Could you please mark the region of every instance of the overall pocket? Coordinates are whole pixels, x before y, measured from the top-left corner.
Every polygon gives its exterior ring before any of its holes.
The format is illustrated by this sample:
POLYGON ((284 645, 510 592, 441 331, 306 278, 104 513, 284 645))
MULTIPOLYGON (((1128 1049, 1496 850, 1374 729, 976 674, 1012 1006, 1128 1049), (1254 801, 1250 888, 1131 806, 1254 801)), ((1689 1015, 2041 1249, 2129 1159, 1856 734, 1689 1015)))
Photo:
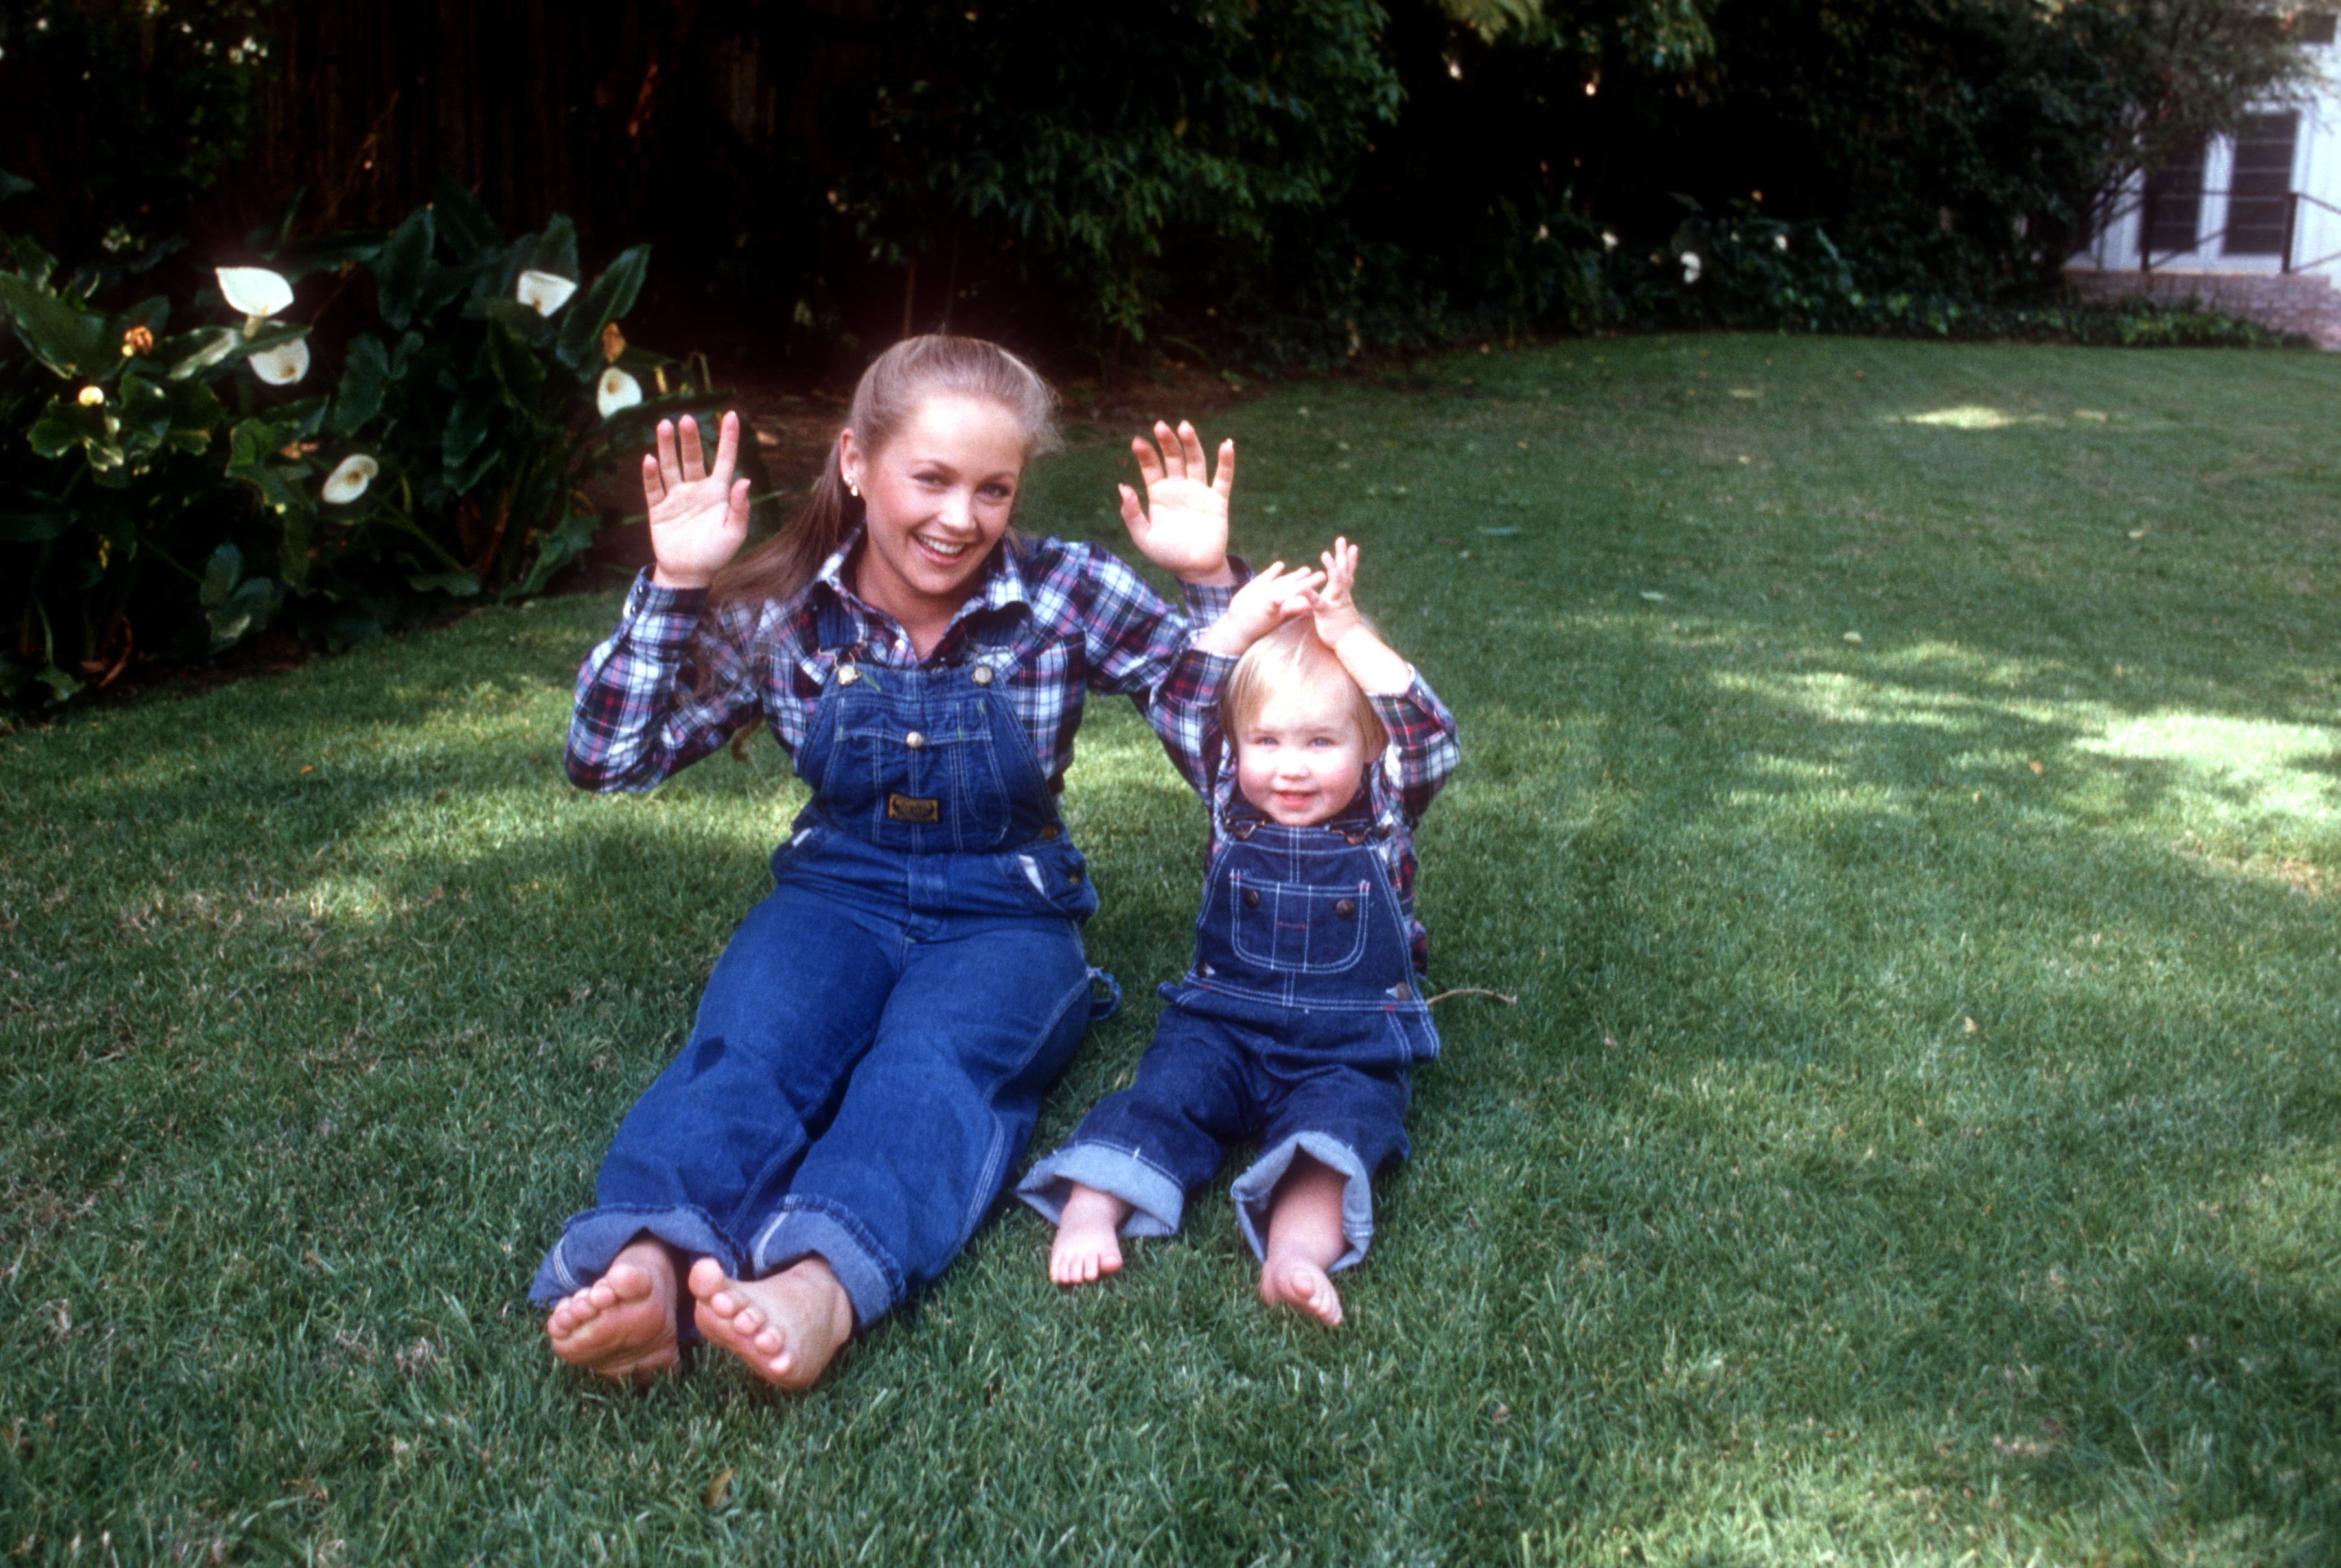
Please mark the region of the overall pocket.
POLYGON ((1342 885, 1285 883, 1252 876, 1238 869, 1230 874, 1227 910, 1232 948, 1239 958, 1265 971, 1290 974, 1332 974, 1353 968, 1362 956, 1366 943, 1370 884, 1363 880, 1342 885))
POLYGON ((1036 841, 1021 850, 999 857, 1011 885, 1030 907, 1083 922, 1097 909, 1097 894, 1089 877, 1085 855, 1069 841, 1061 837, 1036 841))
POLYGON ((906 721, 896 714, 872 714, 841 724, 828 770, 830 777, 849 787, 829 791, 833 798, 859 794, 849 808, 888 824, 932 830, 932 836, 955 848, 980 848, 996 844, 1006 834, 1011 814, 989 727, 956 704, 906 721))

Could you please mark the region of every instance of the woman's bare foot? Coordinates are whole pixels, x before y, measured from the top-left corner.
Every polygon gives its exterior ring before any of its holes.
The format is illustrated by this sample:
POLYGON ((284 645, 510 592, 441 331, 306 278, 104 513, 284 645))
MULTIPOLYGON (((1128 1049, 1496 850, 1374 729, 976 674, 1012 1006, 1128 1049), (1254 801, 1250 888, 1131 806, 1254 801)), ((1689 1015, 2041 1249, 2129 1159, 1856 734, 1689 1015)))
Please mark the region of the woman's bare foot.
POLYGON ((608 1378, 646 1380, 673 1369, 678 1362, 675 1320, 677 1277, 673 1255, 662 1243, 645 1237, 624 1247, 598 1282, 557 1302, 545 1325, 552 1348, 560 1360, 608 1378))
POLYGON ((1270 1306, 1290 1306, 1308 1313, 1330 1327, 1339 1327, 1344 1319, 1340 1295, 1329 1274, 1314 1262, 1304 1258, 1280 1259, 1273 1256, 1262 1268, 1260 1288, 1262 1300, 1270 1306))
POLYGON ((747 1283, 729 1278, 711 1257, 694 1263, 687 1283, 695 1300, 694 1321, 706 1339, 739 1357, 756 1376, 791 1393, 812 1388, 852 1333, 855 1320, 849 1297, 825 1261, 812 1255, 765 1279, 747 1283))
POLYGON ((1061 1287, 1092 1283, 1119 1270, 1123 1261, 1118 1240, 1120 1226, 1131 1212, 1131 1204, 1119 1198, 1075 1182, 1062 1207, 1049 1263, 1050 1279, 1061 1287))
POLYGON ((1328 1270, 1349 1250, 1343 1225, 1344 1177, 1308 1154, 1299 1154, 1270 1197, 1266 1253, 1260 1284, 1260 1296, 1269 1305, 1296 1307, 1332 1328, 1343 1321, 1343 1308, 1328 1270))

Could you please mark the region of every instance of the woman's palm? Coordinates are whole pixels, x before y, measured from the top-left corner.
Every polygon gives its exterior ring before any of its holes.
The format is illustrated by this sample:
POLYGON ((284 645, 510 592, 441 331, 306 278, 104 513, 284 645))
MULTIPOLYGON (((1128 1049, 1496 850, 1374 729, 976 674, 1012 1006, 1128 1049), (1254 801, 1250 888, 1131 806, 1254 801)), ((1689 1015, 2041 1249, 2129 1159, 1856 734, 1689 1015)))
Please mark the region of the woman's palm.
POLYGON ((1141 436, 1131 443, 1147 494, 1142 508, 1132 487, 1121 485, 1122 516, 1135 544, 1153 564, 1186 580, 1210 576, 1225 569, 1235 453, 1232 441, 1220 444, 1216 473, 1210 472, 1198 433, 1184 422, 1175 433, 1165 424, 1156 424, 1153 443, 1141 436))
POLYGON ((680 427, 662 420, 658 426, 656 454, 643 456, 643 487, 657 578, 664 586, 702 587, 737 554, 747 534, 749 481, 734 478, 740 428, 736 412, 723 415, 714 463, 707 467, 696 422, 686 414, 680 427))

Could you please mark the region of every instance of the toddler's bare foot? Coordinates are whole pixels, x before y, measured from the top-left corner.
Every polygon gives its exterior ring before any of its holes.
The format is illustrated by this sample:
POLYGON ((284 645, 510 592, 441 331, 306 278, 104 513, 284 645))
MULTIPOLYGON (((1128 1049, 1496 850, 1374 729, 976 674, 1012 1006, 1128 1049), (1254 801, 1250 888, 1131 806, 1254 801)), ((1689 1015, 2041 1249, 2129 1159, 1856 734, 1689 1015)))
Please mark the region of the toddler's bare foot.
POLYGON ((646 1238, 624 1247, 598 1282, 558 1302, 545 1323, 552 1349, 562 1361, 608 1378, 646 1380, 674 1368, 678 1361, 675 1324, 677 1282, 674 1260, 664 1243, 646 1238))
POLYGON ((1119 1270, 1123 1261, 1118 1240, 1119 1227, 1131 1213, 1131 1205, 1119 1198, 1075 1183, 1062 1208, 1050 1258, 1050 1278, 1060 1286, 1072 1286, 1094 1282, 1119 1270))
POLYGON ((750 1283, 729 1278, 711 1257, 693 1263, 687 1283, 696 1301, 693 1319, 705 1338, 740 1358, 756 1376, 788 1392, 810 1390, 853 1333, 854 1318, 849 1297, 824 1260, 811 1256, 770 1277, 750 1283))
POLYGON ((1260 1288, 1262 1300, 1270 1306, 1291 1306, 1315 1317, 1330 1327, 1340 1327, 1344 1318, 1340 1296, 1328 1273, 1312 1261, 1303 1258, 1281 1258, 1272 1255, 1262 1270, 1260 1288))

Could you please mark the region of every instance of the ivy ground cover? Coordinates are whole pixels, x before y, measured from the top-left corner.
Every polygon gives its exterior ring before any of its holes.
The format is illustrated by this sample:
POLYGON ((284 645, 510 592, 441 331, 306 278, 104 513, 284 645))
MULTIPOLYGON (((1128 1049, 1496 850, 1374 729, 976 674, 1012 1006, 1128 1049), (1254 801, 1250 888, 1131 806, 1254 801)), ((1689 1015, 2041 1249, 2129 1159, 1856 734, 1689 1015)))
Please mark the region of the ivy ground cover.
MULTIPOLYGON (((1043 1278, 1044 1227, 1003 1210, 941 1289, 870 1336, 810 1398, 777 1400, 712 1360, 646 1393, 596 1385, 554 1366, 522 1293, 629 1101, 680 1043, 695 994, 801 796, 769 743, 637 799, 575 794, 559 771, 572 670, 615 612, 606 596, 503 608, 263 682, 83 715, 0 739, 0 1550, 43 1561, 1588 1563, 2323 1562, 2341 1548, 2341 581, 2340 364, 2311 356, 1688 336, 1456 356, 1387 381, 1290 386, 1207 429, 1239 438, 1238 543, 1256 561, 1361 540, 1361 601, 1459 713, 1467 763, 1421 834, 1435 983, 1514 994, 1440 1003, 1447 1055, 1418 1079, 1412 1164, 1382 1183, 1376 1252, 1344 1284, 1351 1326, 1330 1334, 1260 1309, 1221 1187, 1106 1286, 1061 1296, 1043 1278)), ((1133 715, 1098 709, 1065 800, 1106 899, 1090 941, 1133 1004, 1093 1034, 1040 1128, 1044 1145, 1132 1068, 1194 913, 1200 817, 1133 715)), ((1098 432, 1038 478, 1031 525, 1109 539, 1120 432, 1098 432)))

